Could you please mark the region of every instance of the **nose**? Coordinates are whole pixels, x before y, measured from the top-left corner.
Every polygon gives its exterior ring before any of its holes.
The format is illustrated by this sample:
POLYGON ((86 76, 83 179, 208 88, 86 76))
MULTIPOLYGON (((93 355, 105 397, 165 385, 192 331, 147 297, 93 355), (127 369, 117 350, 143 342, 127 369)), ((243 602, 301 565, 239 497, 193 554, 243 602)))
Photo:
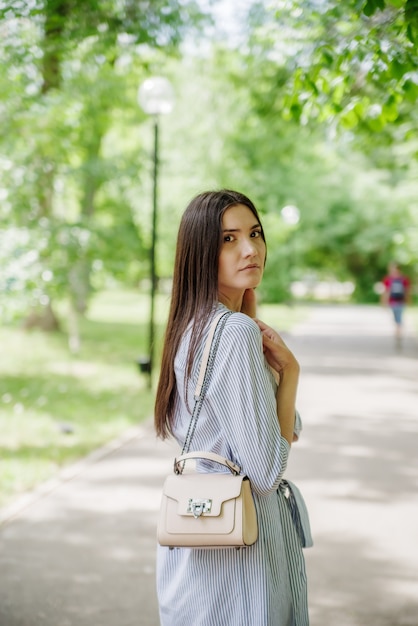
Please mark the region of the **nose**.
POLYGON ((243 244, 243 255, 247 257, 251 257, 256 255, 257 253, 257 249, 252 239, 246 239, 243 244))

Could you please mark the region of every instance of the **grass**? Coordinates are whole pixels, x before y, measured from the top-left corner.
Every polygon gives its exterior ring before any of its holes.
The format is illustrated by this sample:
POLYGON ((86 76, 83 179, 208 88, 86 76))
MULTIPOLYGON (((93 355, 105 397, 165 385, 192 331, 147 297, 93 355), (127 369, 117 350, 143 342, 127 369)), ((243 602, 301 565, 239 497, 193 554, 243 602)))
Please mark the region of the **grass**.
POLYGON ((94 300, 88 319, 82 322, 82 347, 77 357, 69 354, 66 333, 49 334, 38 331, 27 332, 17 327, 0 327, 0 340, 2 347, 0 361, 0 507, 17 494, 32 488, 40 482, 54 475, 59 468, 82 457, 120 434, 126 429, 152 415, 153 400, 152 393, 147 387, 147 380, 139 373, 136 363, 137 356, 146 352, 147 325, 147 299, 139 295, 115 292, 100 296, 94 300))
MULTIPOLYGON (((121 291, 108 291, 95 296, 87 317, 81 324, 82 343, 80 352, 75 356, 69 353, 66 333, 44 333, 40 331, 25 331, 16 326, 0 326, 1 355, 0 360, 0 506, 4 506, 18 494, 31 489, 41 482, 55 475, 60 468, 81 458, 120 434, 132 425, 137 424, 152 415, 154 397, 147 385, 147 379, 139 373, 136 361, 139 355, 147 353, 148 324, 148 297, 135 292, 121 291)), ((260 308, 260 317, 280 330, 287 330, 305 314, 302 308, 266 305, 260 308)), ((160 342, 168 306, 168 297, 162 296, 157 299, 156 311, 160 342)), ((66 310, 64 305, 60 312, 63 320, 66 310)))

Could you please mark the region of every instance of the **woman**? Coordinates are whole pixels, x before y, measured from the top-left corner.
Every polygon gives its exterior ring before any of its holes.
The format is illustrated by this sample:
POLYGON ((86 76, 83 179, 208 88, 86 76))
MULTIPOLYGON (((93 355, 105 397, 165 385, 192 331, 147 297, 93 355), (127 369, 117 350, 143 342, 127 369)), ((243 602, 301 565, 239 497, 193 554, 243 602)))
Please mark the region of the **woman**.
MULTIPOLYGON (((250 479, 257 510, 259 536, 255 544, 243 549, 219 549, 211 550, 158 548, 157 565, 157 589, 162 626, 306 626, 308 622, 305 566, 302 552, 303 530, 294 497, 301 495, 282 479, 291 445, 300 430, 295 405, 299 373, 298 362, 277 333, 255 317, 255 289, 261 281, 266 258, 265 236, 256 208, 246 196, 232 190, 201 193, 191 201, 184 214, 179 229, 173 280, 173 289, 155 408, 156 433, 163 439, 171 435, 183 446, 190 421, 194 391, 204 344, 212 318, 220 311, 232 311, 223 329, 213 369, 190 449, 215 452, 234 461, 250 479)), ((226 471, 214 463, 213 471, 226 471)))

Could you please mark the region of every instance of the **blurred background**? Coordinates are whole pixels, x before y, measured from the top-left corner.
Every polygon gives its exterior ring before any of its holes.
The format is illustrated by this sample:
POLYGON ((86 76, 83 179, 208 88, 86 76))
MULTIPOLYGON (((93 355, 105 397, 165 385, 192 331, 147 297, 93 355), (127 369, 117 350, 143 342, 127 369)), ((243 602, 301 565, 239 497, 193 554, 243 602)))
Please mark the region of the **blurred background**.
MULTIPOLYGON (((418 5, 410 0, 324 1, 142 0, 0 0, 0 343, 0 505, 53 474, 62 465, 80 457, 152 414, 153 390, 168 303, 176 234, 180 216, 193 195, 209 188, 230 187, 249 195, 261 212, 268 241, 268 263, 259 296, 265 318, 286 330, 320 302, 377 306, 388 263, 395 260, 414 283, 418 268, 418 5)), ((411 319, 418 326, 416 306, 410 306, 411 319)))

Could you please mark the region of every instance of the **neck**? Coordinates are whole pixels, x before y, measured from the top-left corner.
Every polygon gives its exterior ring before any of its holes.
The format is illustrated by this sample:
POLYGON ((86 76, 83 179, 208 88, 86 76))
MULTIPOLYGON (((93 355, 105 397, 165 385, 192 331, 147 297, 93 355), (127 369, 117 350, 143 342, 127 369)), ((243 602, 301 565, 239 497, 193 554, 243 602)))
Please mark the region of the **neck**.
POLYGON ((233 298, 219 292, 218 297, 219 302, 224 305, 230 310, 234 312, 240 312, 242 307, 243 293, 238 296, 233 298))

